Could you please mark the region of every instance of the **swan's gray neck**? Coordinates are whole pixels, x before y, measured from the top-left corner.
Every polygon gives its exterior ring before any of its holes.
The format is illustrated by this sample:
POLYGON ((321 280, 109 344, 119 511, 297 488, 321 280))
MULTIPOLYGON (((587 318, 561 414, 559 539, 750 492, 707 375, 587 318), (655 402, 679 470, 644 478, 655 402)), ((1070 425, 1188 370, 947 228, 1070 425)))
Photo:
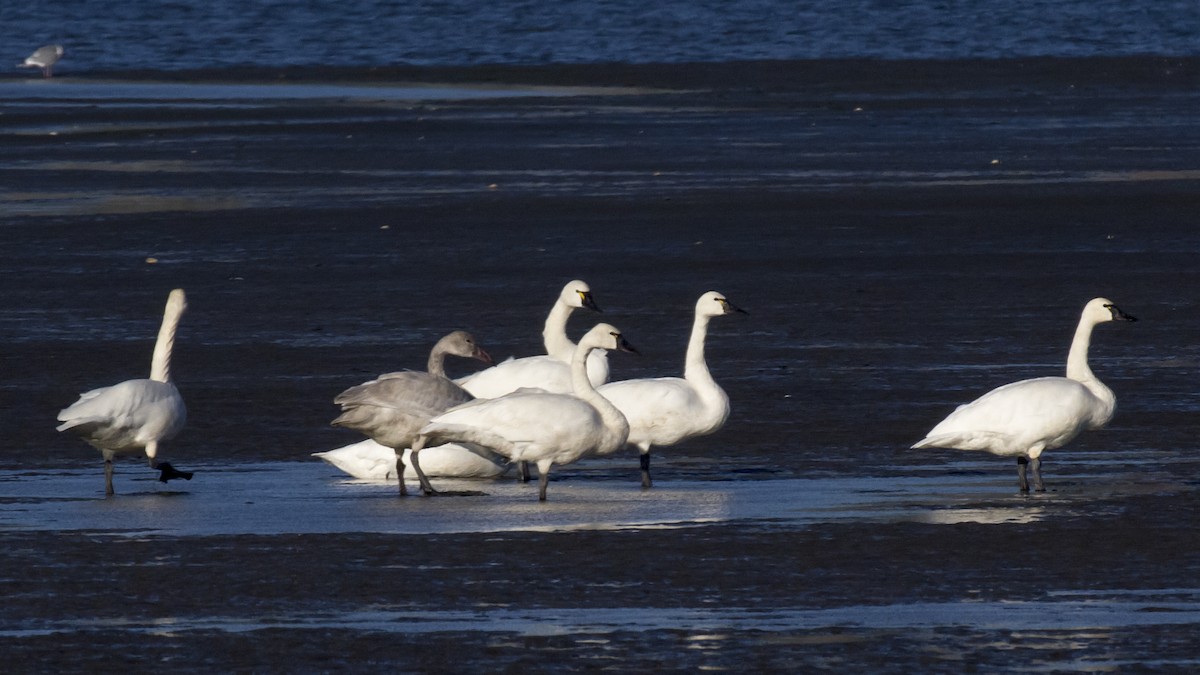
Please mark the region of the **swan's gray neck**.
POLYGON ((684 375, 685 379, 694 384, 716 384, 712 377, 706 362, 704 351, 710 316, 696 314, 686 353, 684 375))
POLYGON ((173 347, 178 327, 182 314, 182 309, 177 308, 173 303, 169 303, 156 341, 152 359, 150 379, 161 382, 170 382, 170 364, 173 347))
POLYGON ((436 376, 445 377, 445 371, 444 364, 446 351, 439 342, 431 351, 427 364, 427 372, 436 376))
POLYGON ((574 308, 559 299, 552 308, 545 322, 543 333, 544 346, 547 354, 568 363, 572 358, 576 345, 568 337, 566 333, 567 322, 574 308))

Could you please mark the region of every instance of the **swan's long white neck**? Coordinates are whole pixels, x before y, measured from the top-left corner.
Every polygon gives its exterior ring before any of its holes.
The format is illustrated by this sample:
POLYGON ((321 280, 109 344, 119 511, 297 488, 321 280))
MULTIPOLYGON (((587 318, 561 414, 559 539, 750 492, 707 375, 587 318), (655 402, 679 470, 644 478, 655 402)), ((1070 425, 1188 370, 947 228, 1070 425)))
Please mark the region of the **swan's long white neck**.
POLYGON ((552 308, 544 324, 543 337, 546 354, 564 361, 572 359, 576 345, 568 337, 566 333, 566 326, 569 318, 575 308, 559 299, 552 308))
POLYGON ((186 306, 182 291, 175 290, 169 296, 163 320, 156 342, 152 358, 150 379, 161 382, 170 382, 170 364, 173 347, 179 323, 186 306))
POLYGON ((1091 337, 1096 321, 1084 316, 1077 327, 1067 359, 1066 376, 1083 384, 1104 404, 1105 412, 1100 416, 1104 418, 1101 424, 1107 422, 1111 417, 1115 408, 1115 394, 1097 378, 1088 365, 1088 355, 1091 337))
POLYGON ((604 455, 622 446, 628 437, 630 428, 627 420, 623 413, 605 397, 598 393, 588 377, 587 370, 588 355, 597 347, 580 344, 575 350, 571 365, 572 385, 574 395, 582 399, 597 409, 604 423, 605 431, 605 439, 597 446, 597 452, 604 455))
POLYGON ((712 377, 706 362, 704 352, 710 317, 704 314, 696 313, 685 357, 684 378, 694 385, 717 387, 716 382, 712 377))

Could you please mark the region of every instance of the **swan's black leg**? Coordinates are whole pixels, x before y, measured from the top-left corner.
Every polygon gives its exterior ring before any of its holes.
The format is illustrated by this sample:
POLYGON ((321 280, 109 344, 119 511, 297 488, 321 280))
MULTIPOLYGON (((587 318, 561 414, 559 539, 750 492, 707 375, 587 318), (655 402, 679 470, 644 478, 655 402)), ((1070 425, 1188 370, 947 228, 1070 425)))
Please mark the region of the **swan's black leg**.
POLYGON ((548 468, 545 470, 539 470, 539 501, 542 502, 546 501, 547 497, 548 476, 549 470, 548 468))
POLYGON ((1021 492, 1026 494, 1029 490, 1029 485, 1026 476, 1027 465, 1029 461, 1027 457, 1023 456, 1017 457, 1019 487, 1021 492))
POLYGON ((428 497, 438 493, 432 486, 419 464, 419 452, 423 447, 426 439, 421 435, 413 445, 410 456, 410 461, 415 471, 420 482, 423 493, 428 497))
POLYGON ((1035 458, 1030 461, 1030 468, 1033 479, 1033 487, 1036 492, 1044 492, 1045 490, 1040 471, 1041 466, 1041 462, 1040 458, 1035 458))
POLYGON ((528 462, 524 460, 520 460, 518 463, 518 476, 519 482, 526 483, 530 482, 530 471, 528 462))
POLYGON ((648 451, 640 455, 641 477, 641 484, 643 488, 650 488, 652 484, 650 472, 650 455, 648 451))
POLYGON ((104 461, 105 475, 105 492, 106 496, 112 496, 115 494, 112 481, 113 477, 113 459, 106 457, 104 461))

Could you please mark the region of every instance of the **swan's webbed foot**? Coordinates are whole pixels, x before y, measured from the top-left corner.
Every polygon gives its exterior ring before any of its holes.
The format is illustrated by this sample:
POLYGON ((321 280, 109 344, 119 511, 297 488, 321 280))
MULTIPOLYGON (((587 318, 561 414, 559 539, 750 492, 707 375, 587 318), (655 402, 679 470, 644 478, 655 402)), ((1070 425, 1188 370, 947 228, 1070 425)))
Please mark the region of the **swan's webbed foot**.
POLYGON ((176 469, 168 462, 163 462, 158 464, 155 468, 159 470, 160 474, 158 480, 159 482, 166 483, 170 480, 175 479, 191 480, 194 474, 191 472, 181 471, 176 469))
POLYGON ((652 482, 650 472, 650 455, 648 452, 640 455, 641 477, 641 486, 644 488, 648 488, 652 487, 652 482))

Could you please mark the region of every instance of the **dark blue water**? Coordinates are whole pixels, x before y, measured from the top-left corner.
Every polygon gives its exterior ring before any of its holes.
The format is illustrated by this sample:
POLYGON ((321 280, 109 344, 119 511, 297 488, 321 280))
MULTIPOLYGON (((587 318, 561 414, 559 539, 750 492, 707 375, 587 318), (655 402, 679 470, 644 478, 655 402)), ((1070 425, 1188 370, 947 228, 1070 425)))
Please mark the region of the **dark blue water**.
POLYGON ((134 69, 177 70, 255 65, 264 66, 330 65, 337 66, 622 63, 660 63, 770 59, 834 59, 862 57, 888 59, 947 59, 1057 56, 1200 55, 1200 3, 1195 0, 787 0, 414 0, 402 2, 383 0, 183 0, 132 2, 125 0, 80 0, 53 4, 7 2, 0 4, 0 48, 14 64, 42 43, 66 44, 67 56, 60 67, 61 74, 134 69))

